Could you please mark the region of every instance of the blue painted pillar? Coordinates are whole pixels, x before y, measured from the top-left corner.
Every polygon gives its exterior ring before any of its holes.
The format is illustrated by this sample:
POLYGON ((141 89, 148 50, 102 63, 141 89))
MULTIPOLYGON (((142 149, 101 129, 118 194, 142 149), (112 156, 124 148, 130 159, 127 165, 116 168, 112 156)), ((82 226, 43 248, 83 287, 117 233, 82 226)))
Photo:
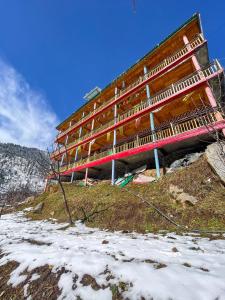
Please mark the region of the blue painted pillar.
MULTIPOLYGON (((155 161, 156 173, 157 178, 160 178, 160 170, 158 154, 158 151, 155 147, 154 152, 154 157, 155 161)), ((155 129, 154 122, 154 116, 153 112, 150 112, 150 126, 151 130, 153 133, 155 129)), ((148 101, 150 105, 152 104, 151 101, 150 89, 148 84, 146 84, 146 93, 148 101)), ((147 68, 145 65, 144 70, 144 74, 147 74, 147 68)), ((153 135, 153 143, 156 140, 154 132, 153 135)))
MULTIPOLYGON (((115 160, 112 160, 112 172, 111 181, 111 185, 114 185, 115 183, 115 160)), ((114 129, 113 140, 113 152, 115 151, 116 143, 116 129, 114 129)), ((117 120, 117 106, 115 103, 114 108, 114 124, 116 124, 117 120)), ((115 98, 117 98, 117 96, 118 90, 116 86, 115 91, 115 98)))

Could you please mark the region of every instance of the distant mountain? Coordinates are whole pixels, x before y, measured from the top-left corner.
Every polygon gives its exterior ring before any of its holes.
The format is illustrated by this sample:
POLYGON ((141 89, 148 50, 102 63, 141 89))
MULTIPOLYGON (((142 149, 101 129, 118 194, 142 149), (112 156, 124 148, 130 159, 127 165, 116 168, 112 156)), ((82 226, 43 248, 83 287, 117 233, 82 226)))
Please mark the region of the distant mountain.
POLYGON ((0 199, 7 198, 11 202, 19 201, 23 200, 28 196, 33 195, 39 193, 43 191, 45 186, 45 170, 44 165, 46 165, 47 155, 45 152, 35 148, 22 147, 22 146, 9 143, 6 144, 0 143, 0 199))

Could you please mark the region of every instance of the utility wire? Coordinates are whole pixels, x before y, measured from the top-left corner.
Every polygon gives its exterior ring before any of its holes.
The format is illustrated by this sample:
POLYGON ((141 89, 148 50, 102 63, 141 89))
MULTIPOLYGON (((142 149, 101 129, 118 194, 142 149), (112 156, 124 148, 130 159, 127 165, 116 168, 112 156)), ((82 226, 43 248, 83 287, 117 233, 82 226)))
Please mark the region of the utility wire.
MULTIPOLYGON (((169 216, 164 213, 152 203, 147 200, 142 196, 133 192, 129 191, 127 188, 123 187, 124 190, 126 190, 126 192, 140 199, 144 203, 153 208, 157 213, 163 217, 168 221, 177 227, 183 229, 187 230, 188 228, 187 226, 181 225, 172 220, 169 216)), ((218 231, 211 230, 213 231, 209 230, 193 229, 189 231, 195 233, 201 233, 218 234, 224 234, 225 232, 224 230, 216 230, 218 231)))
POLYGON ((141 202, 143 202, 149 206, 151 206, 156 212, 162 216, 171 223, 175 225, 177 227, 181 228, 185 228, 185 227, 179 224, 174 221, 168 216, 164 213, 152 203, 146 200, 144 197, 130 191, 126 188, 122 188, 124 189, 130 194, 136 197, 137 197, 143 201, 141 202))

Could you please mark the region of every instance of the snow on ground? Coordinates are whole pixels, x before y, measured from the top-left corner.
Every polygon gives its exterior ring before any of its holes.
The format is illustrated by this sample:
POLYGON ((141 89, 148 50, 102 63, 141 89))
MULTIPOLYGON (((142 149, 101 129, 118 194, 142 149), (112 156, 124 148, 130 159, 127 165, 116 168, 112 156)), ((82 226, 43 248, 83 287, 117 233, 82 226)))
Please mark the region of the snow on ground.
MULTIPOLYGON (((63 266, 68 272, 62 274, 58 283, 61 293, 59 299, 73 300, 79 295, 83 300, 102 299, 112 299, 112 286, 121 282, 126 283, 127 287, 123 291, 123 297, 130 299, 167 299, 198 300, 217 299, 221 300, 225 299, 225 240, 211 240, 193 235, 182 236, 173 234, 140 234, 103 231, 98 229, 89 228, 79 223, 74 227, 61 230, 67 224, 59 224, 48 221, 30 221, 21 213, 4 215, 0 221, 0 249, 5 255, 0 260, 0 265, 4 265, 9 261, 15 260, 20 264, 11 274, 8 284, 17 285, 26 279, 26 275, 22 275, 25 269, 31 270, 47 264, 53 266, 53 271, 60 270, 63 266), (95 278, 98 285, 104 287, 97 290, 92 289, 90 285, 85 287, 81 282, 84 274, 88 274, 95 278), (74 279, 78 276, 75 290, 74 288, 74 279)), ((39 278, 39 274, 33 274, 32 280, 39 278)), ((27 283, 24 287, 24 294, 27 295, 27 283)))

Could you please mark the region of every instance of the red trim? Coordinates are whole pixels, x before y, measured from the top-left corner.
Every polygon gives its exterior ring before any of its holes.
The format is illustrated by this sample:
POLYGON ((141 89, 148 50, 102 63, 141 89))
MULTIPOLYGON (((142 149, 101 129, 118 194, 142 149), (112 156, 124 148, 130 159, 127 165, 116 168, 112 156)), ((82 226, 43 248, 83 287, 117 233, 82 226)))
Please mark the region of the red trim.
POLYGON ((137 90, 146 84, 151 80, 155 79, 158 76, 169 70, 169 69, 173 67, 180 62, 185 59, 192 55, 198 48, 203 46, 206 42, 206 40, 205 39, 202 43, 195 48, 187 52, 187 54, 186 54, 180 58, 164 68, 136 86, 114 100, 104 107, 99 111, 94 114, 82 122, 77 125, 77 126, 70 130, 66 133, 62 135, 58 138, 56 138, 56 141, 58 141, 63 137, 71 132, 75 130, 79 127, 88 122, 93 118, 95 117, 110 107, 121 101, 121 100, 137 90))
POLYGON ((53 152, 52 158, 57 157, 70 150, 88 142, 98 137, 123 125, 126 123, 128 123, 133 120, 142 116, 147 113, 155 110, 159 107, 169 103, 178 97, 180 97, 185 94, 204 84, 210 79, 218 75, 221 71, 219 71, 215 73, 209 76, 208 76, 206 80, 205 78, 189 87, 185 89, 154 104, 140 111, 133 115, 122 120, 111 126, 106 128, 99 132, 90 136, 89 137, 66 149, 62 150, 59 154, 56 155, 55 156, 53 152))
POLYGON ((98 165, 104 164, 113 160, 119 159, 130 156, 135 155, 139 153, 148 151, 152 150, 156 148, 160 148, 166 145, 179 142, 200 135, 207 133, 211 131, 217 130, 225 128, 225 120, 222 120, 215 123, 212 128, 204 126, 172 137, 169 137, 159 141, 140 146, 136 148, 127 150, 122 152, 107 156, 92 162, 76 167, 61 173, 62 175, 66 175, 86 168, 90 168, 95 166, 98 165))

